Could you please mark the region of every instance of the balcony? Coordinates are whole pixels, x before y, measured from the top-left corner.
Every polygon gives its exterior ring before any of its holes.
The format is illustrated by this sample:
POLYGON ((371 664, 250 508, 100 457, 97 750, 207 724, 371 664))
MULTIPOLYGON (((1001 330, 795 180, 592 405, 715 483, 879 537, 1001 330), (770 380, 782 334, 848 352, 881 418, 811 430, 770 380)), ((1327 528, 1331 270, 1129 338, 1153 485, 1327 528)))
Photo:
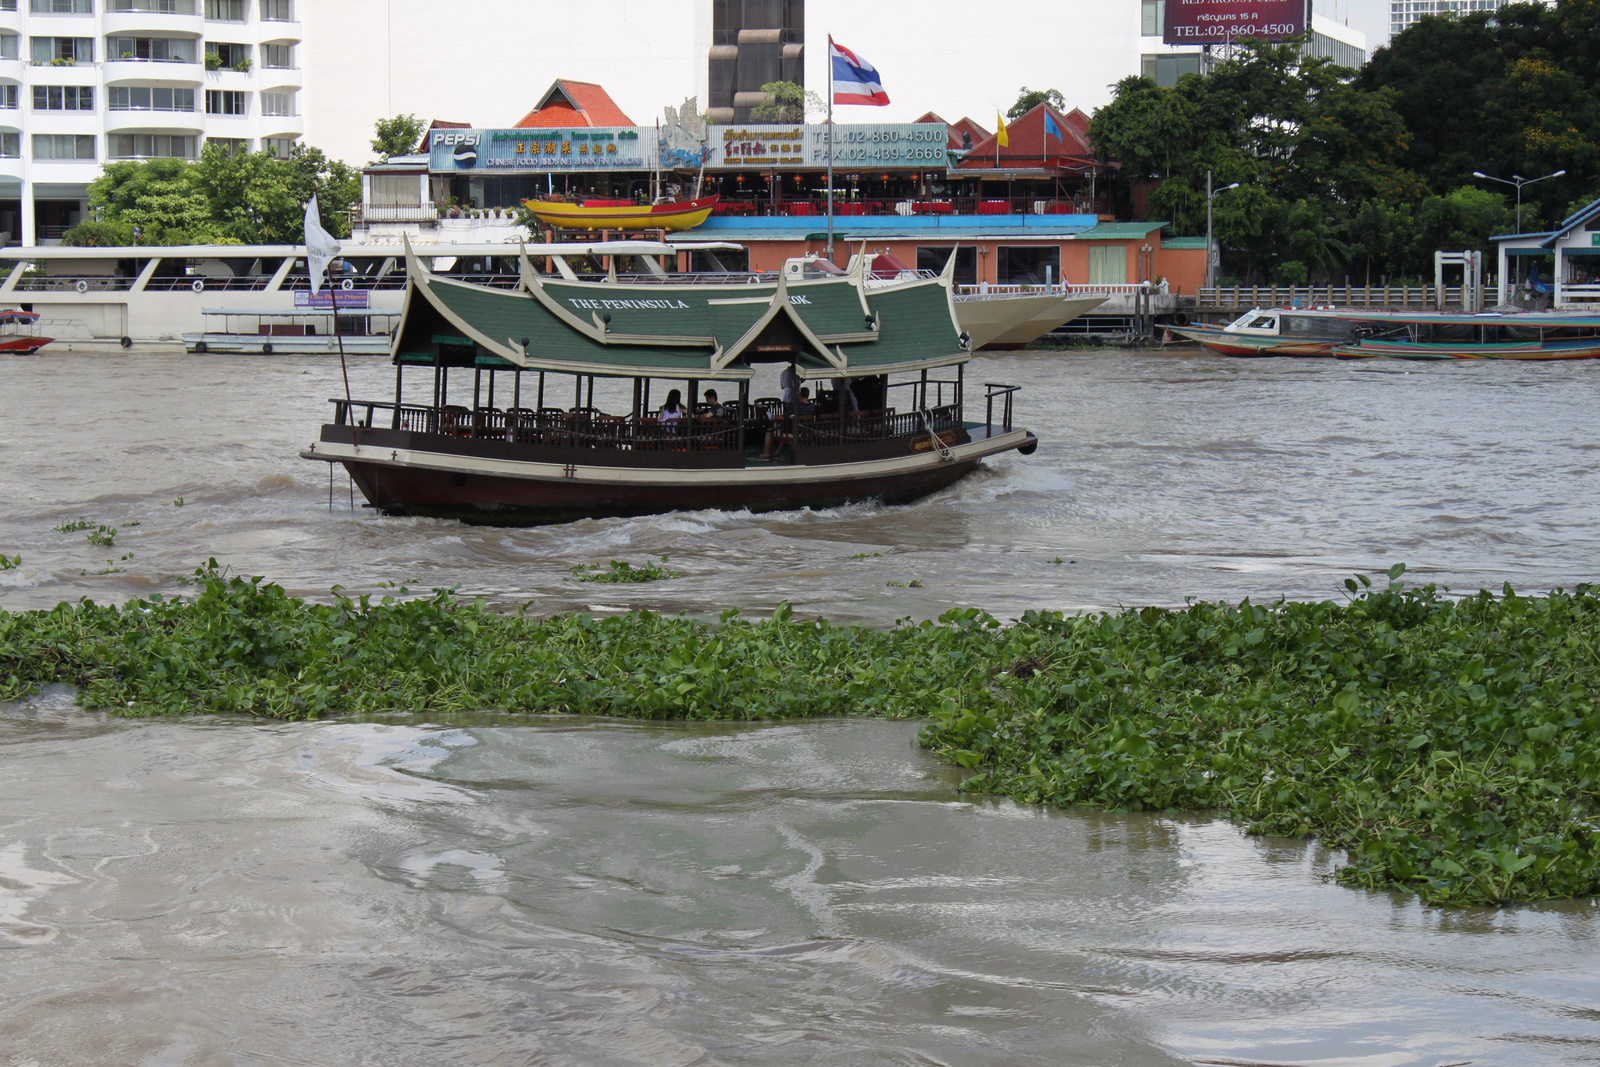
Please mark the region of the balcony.
POLYGON ((202 15, 194 13, 151 11, 136 11, 118 12, 107 9, 102 16, 102 31, 105 35, 155 37, 186 36, 192 35, 197 38, 203 35, 205 22, 202 15))
POLYGON ((108 110, 103 121, 106 132, 150 132, 190 134, 201 133, 201 116, 193 110, 163 110, 143 108, 108 110))
POLYGON ((204 71, 202 63, 196 61, 152 60, 133 57, 122 57, 102 63, 105 83, 146 82, 174 83, 195 87, 202 85, 204 71))

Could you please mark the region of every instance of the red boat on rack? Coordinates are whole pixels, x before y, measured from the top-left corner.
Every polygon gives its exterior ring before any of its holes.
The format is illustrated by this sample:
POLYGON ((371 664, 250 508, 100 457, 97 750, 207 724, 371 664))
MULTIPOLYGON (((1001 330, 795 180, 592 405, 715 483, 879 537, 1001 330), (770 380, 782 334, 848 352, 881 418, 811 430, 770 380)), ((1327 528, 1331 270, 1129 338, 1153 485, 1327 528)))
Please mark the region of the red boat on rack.
POLYGON ((2 309, 0 313, 0 354, 16 354, 31 355, 47 344, 52 342, 54 338, 43 336, 39 333, 40 316, 36 313, 13 309, 2 309))
POLYGON ((586 200, 580 203, 534 200, 525 200, 524 205, 528 211, 547 224, 557 228, 599 230, 621 230, 644 229, 678 230, 689 229, 702 224, 714 209, 719 197, 713 195, 706 197, 641 205, 628 200, 586 200))

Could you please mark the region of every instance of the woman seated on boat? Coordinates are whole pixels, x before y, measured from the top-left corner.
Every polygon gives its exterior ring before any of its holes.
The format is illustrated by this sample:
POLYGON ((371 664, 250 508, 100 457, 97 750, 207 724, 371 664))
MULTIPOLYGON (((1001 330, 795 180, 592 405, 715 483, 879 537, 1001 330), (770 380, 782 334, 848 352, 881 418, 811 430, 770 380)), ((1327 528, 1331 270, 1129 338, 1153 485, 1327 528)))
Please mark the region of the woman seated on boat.
POLYGON ((682 421, 686 415, 681 402, 681 394, 679 390, 675 389, 669 391, 665 402, 658 413, 658 421, 661 428, 664 432, 677 432, 682 421))
MULTIPOLYGON (((764 452, 761 458, 765 460, 771 460, 782 445, 793 441, 792 427, 785 428, 781 422, 774 424, 772 429, 768 430, 764 452)), ((810 399, 810 388, 801 387, 794 405, 794 415, 799 416, 812 416, 815 412, 815 406, 810 399)))

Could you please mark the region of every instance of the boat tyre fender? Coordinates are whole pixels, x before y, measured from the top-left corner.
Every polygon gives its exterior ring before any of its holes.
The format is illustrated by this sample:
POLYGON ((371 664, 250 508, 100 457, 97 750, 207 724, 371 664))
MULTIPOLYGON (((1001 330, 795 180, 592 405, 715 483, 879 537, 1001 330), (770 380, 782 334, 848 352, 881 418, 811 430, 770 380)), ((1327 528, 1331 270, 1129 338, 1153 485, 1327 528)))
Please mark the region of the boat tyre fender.
POLYGON ((1037 449, 1039 444, 1038 439, 1034 437, 1030 437, 1024 444, 1018 446, 1017 451, 1022 455, 1032 455, 1037 449))
POLYGON ((192 350, 196 353, 207 353, 209 345, 203 341, 196 341, 192 350))
POLYGON ((199 279, 196 279, 191 283, 191 290, 197 293, 204 291, 205 286, 203 281, 199 279))
POLYGON ((130 336, 122 336, 119 341, 120 346, 124 349, 130 349, 133 342, 130 336))
POLYGON ((263 354, 272 354, 274 350, 273 345, 269 344, 263 344, 262 350, 263 354))
POLYGON ((87 281, 80 279, 75 284, 76 291, 81 294, 87 292, 89 287, 87 281))
POLYGON ((1173 324, 1180 326, 1185 326, 1189 324, 1189 318, 1187 314, 1183 312, 1179 312, 1174 315, 1172 320, 1173 324))

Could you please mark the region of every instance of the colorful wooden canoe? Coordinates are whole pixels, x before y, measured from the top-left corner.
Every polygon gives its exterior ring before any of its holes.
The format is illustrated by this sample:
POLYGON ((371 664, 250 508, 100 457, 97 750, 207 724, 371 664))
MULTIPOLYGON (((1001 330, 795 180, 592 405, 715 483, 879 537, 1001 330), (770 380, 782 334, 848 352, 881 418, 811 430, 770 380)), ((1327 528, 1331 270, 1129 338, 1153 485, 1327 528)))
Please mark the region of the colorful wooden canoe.
POLYGON ((702 224, 711 213, 719 198, 715 195, 696 199, 644 205, 612 200, 590 200, 578 203, 532 200, 524 200, 524 206, 540 220, 556 228, 596 230, 624 230, 647 229, 680 230, 689 229, 702 224))

